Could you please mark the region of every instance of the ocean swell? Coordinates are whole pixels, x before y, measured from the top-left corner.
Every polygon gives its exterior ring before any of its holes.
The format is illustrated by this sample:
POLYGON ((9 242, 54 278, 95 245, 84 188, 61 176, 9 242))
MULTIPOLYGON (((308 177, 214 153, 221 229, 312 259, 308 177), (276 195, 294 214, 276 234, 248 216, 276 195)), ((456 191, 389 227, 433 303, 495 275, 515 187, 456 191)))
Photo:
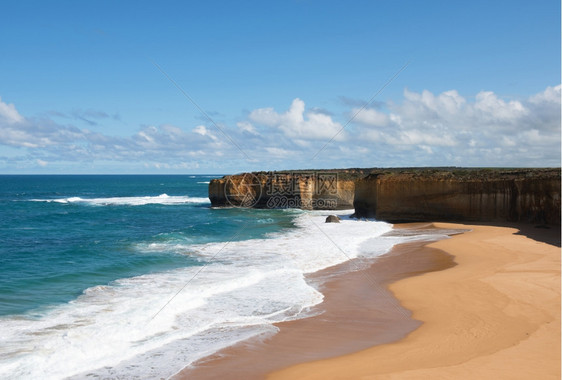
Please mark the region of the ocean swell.
POLYGON ((209 198, 182 196, 170 196, 166 194, 162 194, 157 196, 116 197, 96 198, 71 197, 50 199, 34 199, 31 201, 42 202, 53 202, 65 204, 80 204, 100 206, 115 205, 122 205, 135 206, 153 204, 169 205, 190 204, 203 204, 210 203, 209 198))
MULTIPOLYGON (((325 212, 302 212, 295 218, 298 228, 282 233, 271 234, 270 238, 194 245, 187 242, 182 246, 175 237, 170 243, 174 250, 198 258, 200 265, 118 280, 108 285, 91 287, 72 302, 52 309, 37 317, 0 317, 0 327, 5 334, 0 349, 0 378, 35 378, 52 379, 88 375, 104 377, 169 377, 190 363, 243 339, 277 331, 273 323, 309 316, 311 307, 322 302, 322 294, 306 282, 305 275, 358 257, 375 257, 386 253, 401 237, 380 238, 382 234, 391 230, 391 225, 382 222, 353 220, 343 216, 350 212, 338 212, 344 218, 340 224, 324 224, 325 212)), ((166 241, 155 245, 139 245, 137 249, 169 250, 166 241)))

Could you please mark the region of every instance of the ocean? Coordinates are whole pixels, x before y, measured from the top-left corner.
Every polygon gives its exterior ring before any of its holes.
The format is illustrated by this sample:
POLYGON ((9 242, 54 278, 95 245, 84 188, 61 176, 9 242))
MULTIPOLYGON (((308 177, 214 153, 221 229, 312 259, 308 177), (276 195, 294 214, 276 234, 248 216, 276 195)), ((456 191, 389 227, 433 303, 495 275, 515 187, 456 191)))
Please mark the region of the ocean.
POLYGON ((389 251, 393 245, 424 236, 383 236, 393 228, 385 222, 353 220, 347 217, 353 210, 333 212, 231 208, 211 208, 207 194, 209 181, 217 176, 194 175, 168 176, 105 175, 41 176, 0 176, 0 378, 26 379, 103 378, 167 378, 195 361, 242 340, 276 333, 275 323, 310 316, 324 296, 305 280, 307 274, 357 258, 372 259, 389 251), (335 213, 342 217, 342 223, 324 224, 326 215, 335 213))

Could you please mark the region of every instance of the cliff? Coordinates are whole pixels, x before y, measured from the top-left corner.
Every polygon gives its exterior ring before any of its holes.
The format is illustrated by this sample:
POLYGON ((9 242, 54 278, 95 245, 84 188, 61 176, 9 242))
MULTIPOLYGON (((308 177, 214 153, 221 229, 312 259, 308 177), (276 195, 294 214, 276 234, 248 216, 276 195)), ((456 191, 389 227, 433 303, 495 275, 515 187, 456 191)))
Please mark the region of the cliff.
POLYGON ((429 170, 373 173, 356 182, 354 205, 357 217, 374 217, 379 220, 394 221, 507 221, 560 225, 560 169, 515 169, 503 170, 481 169, 429 170))
POLYGON ((213 207, 222 206, 269 208, 335 209, 352 209, 355 193, 355 181, 365 176, 367 172, 355 169, 331 171, 326 170, 318 171, 269 172, 245 173, 227 176, 219 179, 213 179, 209 185, 209 198, 213 207))
POLYGON ((212 206, 236 206, 265 208, 346 209, 354 208, 356 217, 373 217, 379 220, 394 222, 401 221, 510 221, 560 225, 560 169, 508 169, 411 168, 407 169, 358 169, 282 172, 267 172, 245 173, 212 180, 209 185, 209 196, 212 206))

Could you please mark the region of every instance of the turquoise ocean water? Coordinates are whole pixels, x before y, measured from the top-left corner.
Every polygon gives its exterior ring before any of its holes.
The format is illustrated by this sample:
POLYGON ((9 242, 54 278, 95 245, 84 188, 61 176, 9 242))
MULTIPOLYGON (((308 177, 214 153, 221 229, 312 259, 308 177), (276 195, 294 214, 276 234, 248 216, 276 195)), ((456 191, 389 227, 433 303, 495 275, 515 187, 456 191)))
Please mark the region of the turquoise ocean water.
POLYGON ((306 282, 306 275, 357 257, 371 258, 383 254, 405 238, 380 236, 392 229, 390 224, 373 221, 357 221, 345 217, 353 211, 338 211, 343 219, 341 224, 324 224, 327 212, 304 212, 300 210, 262 210, 231 208, 212 209, 207 195, 209 181, 216 176, 85 176, 0 176, 0 378, 34 379, 93 378, 167 378, 198 359, 244 339, 278 331, 273 323, 307 316, 313 306, 322 303, 323 294, 306 282))
POLYGON ((214 210, 209 207, 208 182, 217 176, 0 176, 0 291, 0 315, 39 313, 51 306, 70 301, 80 295, 87 288, 122 278, 187 266, 200 265, 199 261, 174 249, 174 244, 205 243, 261 237, 268 233, 293 226, 287 213, 273 211, 255 218, 251 210, 243 209, 214 210), (169 243, 170 250, 145 252, 141 248, 155 243, 169 243), (241 223, 248 223, 248 228, 238 231, 241 223))

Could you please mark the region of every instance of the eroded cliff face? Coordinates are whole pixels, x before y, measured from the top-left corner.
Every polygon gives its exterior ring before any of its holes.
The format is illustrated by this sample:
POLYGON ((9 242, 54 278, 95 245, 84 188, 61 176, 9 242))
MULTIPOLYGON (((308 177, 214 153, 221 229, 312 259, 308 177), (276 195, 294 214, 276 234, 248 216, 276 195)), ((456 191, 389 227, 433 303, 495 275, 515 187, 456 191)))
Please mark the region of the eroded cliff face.
POLYGON ((374 173, 357 182, 354 203, 357 217, 373 217, 379 220, 392 221, 507 221, 560 225, 560 169, 522 169, 501 171, 484 170, 448 171, 374 173))
POLYGON ((270 173, 244 173, 211 180, 209 186, 209 196, 212 206, 216 207, 225 206, 268 208, 334 209, 352 209, 355 192, 355 179, 338 178, 337 173, 319 171, 317 172, 295 173, 274 172, 270 173))
POLYGON ((560 225, 560 169, 464 169, 460 168, 438 169, 413 169, 353 169, 333 171, 271 172, 245 173, 212 180, 209 186, 209 196, 212 206, 236 206, 266 208, 342 209, 354 208, 356 217, 372 217, 384 221, 508 221, 560 225))

